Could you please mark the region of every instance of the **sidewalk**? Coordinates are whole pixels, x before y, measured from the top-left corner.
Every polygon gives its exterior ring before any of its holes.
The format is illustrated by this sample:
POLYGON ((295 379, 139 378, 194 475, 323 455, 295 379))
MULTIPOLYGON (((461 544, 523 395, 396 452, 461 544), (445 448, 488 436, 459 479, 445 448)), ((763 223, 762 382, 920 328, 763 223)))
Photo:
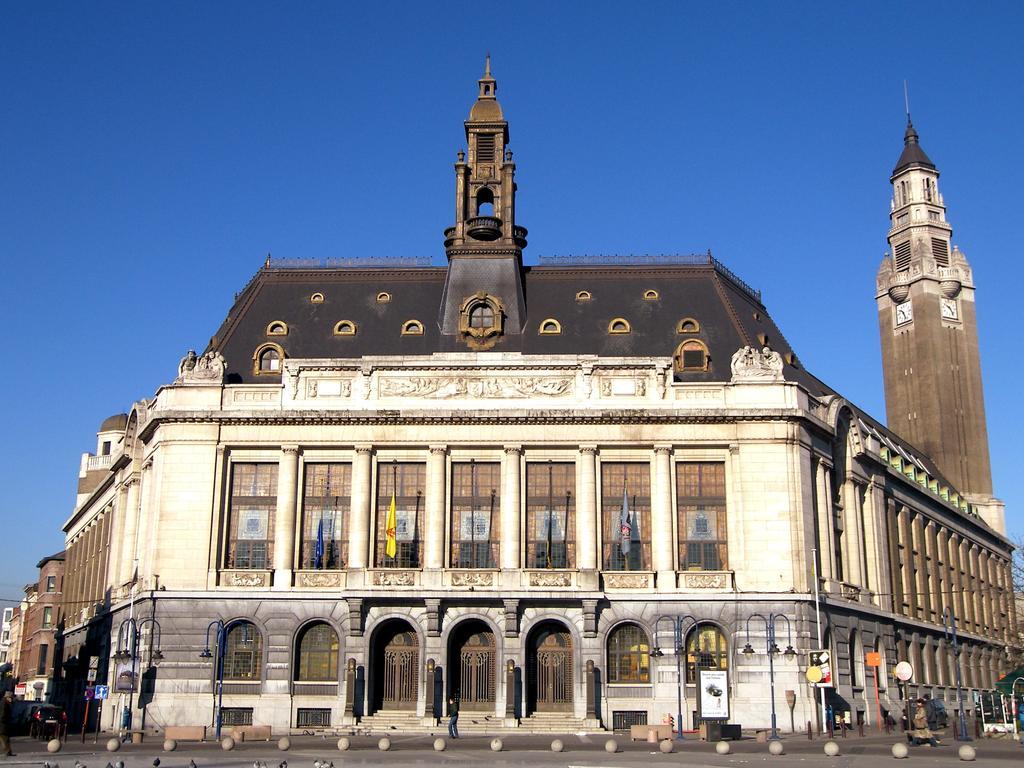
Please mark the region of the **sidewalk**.
MULTIPOLYGON (((717 755, 714 744, 692 739, 674 742, 674 753, 662 754, 656 744, 629 741, 623 734, 579 735, 503 735, 503 752, 490 751, 491 736, 472 735, 448 742, 446 752, 434 752, 432 736, 390 734, 392 749, 386 753, 378 750, 378 736, 350 736, 351 748, 345 752, 337 750, 337 737, 294 736, 289 751, 278 750, 276 741, 239 743, 232 752, 223 751, 218 743, 181 742, 175 752, 164 752, 158 738, 141 745, 124 745, 117 753, 107 753, 104 745, 111 735, 103 733, 95 746, 90 736, 84 745, 73 735, 58 754, 48 754, 45 743, 20 737, 13 741, 16 757, 0 758, 0 765, 44 765, 72 768, 78 762, 89 768, 100 768, 123 761, 125 768, 152 768, 155 757, 160 759, 160 768, 185 768, 192 760, 198 768, 264 768, 280 768, 284 761, 292 768, 312 768, 315 761, 345 765, 385 765, 389 768, 421 767, 427 760, 433 765, 466 767, 472 765, 548 767, 553 766, 583 766, 597 768, 638 768, 655 763, 726 767, 765 761, 782 768, 817 764, 823 766, 873 766, 892 759, 890 751, 892 744, 905 741, 902 733, 886 736, 851 737, 836 739, 842 754, 830 759, 823 752, 825 737, 810 741, 800 734, 784 737, 785 756, 770 756, 766 744, 750 738, 730 743, 731 755, 717 755), (566 747, 563 753, 551 753, 550 745, 553 738, 560 738, 566 747), (621 750, 613 755, 605 751, 605 742, 612 737, 621 750)), ((1009 738, 971 741, 978 754, 977 766, 1024 760, 1024 746, 1009 738)), ((909 762, 934 766, 964 765, 957 759, 958 742, 946 741, 938 748, 922 747, 910 748, 909 762)))

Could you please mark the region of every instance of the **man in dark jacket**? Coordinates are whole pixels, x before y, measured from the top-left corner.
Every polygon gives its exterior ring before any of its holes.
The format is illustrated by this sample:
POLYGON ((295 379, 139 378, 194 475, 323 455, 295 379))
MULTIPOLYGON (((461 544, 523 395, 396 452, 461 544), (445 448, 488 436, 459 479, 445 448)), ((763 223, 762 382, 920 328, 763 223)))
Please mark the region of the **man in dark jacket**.
POLYGON ((12 695, 9 690, 3 694, 2 701, 0 701, 0 753, 9 756, 14 756, 10 744, 10 732, 12 716, 12 695))
POLYGON ((457 725, 459 710, 459 702, 456 696, 450 697, 448 702, 449 724, 448 728, 450 737, 453 739, 459 738, 457 725))

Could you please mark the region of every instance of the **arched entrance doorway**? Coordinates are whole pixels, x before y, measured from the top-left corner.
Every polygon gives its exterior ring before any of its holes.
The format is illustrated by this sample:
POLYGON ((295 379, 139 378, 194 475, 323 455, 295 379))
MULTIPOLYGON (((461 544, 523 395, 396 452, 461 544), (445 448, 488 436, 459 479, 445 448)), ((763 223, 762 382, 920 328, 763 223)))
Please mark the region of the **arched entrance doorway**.
POLYGON ((573 712, 573 652, 571 635, 564 625, 554 622, 545 622, 531 632, 527 643, 527 708, 529 712, 573 712))
POLYGON ((449 695, 458 695, 462 709, 472 711, 494 711, 496 698, 497 653, 495 635, 483 621, 471 620, 456 625, 449 642, 448 657, 449 695))
POLYGON ((375 632, 372 645, 373 651, 373 661, 370 682, 370 695, 371 711, 383 710, 398 711, 415 711, 417 707, 419 670, 419 640, 415 630, 408 622, 397 620, 387 622, 375 632))

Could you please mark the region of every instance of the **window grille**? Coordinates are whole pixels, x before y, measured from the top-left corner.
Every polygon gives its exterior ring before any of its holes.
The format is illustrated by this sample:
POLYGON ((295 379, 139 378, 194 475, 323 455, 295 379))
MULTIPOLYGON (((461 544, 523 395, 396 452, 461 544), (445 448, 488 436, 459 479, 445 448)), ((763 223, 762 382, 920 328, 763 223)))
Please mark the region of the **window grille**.
POLYGON ((949 260, 948 243, 944 240, 937 238, 931 238, 931 248, 933 257, 936 261, 937 266, 944 267, 949 267, 949 260))
POLYGON ((603 566, 605 570, 619 571, 644 570, 650 568, 650 467, 648 463, 606 463, 601 466, 603 537, 603 566))
POLYGON ((527 489, 527 568, 575 568, 575 463, 542 463, 528 463, 526 483, 527 489))
POLYGON ((728 669, 728 652, 726 639, 723 634, 716 626, 709 624, 700 624, 689 633, 686 642, 686 683, 694 685, 697 681, 697 669, 717 669, 724 670, 728 669))
POLYGON ((376 567, 397 568, 419 568, 422 561, 422 541, 424 494, 426 471, 426 465, 421 463, 384 463, 378 464, 378 493, 376 513, 376 567), (396 506, 395 521, 395 553, 393 557, 387 553, 388 536, 387 521, 393 491, 395 495, 396 506))
POLYGON ((351 492, 351 464, 306 464, 305 475, 301 552, 301 566, 307 569, 339 569, 344 567, 347 550, 348 522, 351 492))
POLYGON ((339 638, 333 628, 326 623, 318 623, 307 627, 300 638, 298 646, 297 681, 337 682, 338 672, 339 638))
POLYGON ((296 728, 326 728, 331 726, 331 709, 327 708, 298 708, 296 715, 296 728))
POLYGON ((261 677, 262 653, 262 637, 252 622, 240 621, 228 626, 225 644, 223 679, 227 681, 259 681, 261 677))
POLYGON ((253 708, 226 707, 221 710, 222 725, 227 726, 249 726, 253 725, 253 708))
POLYGON ((278 464, 239 463, 232 466, 228 551, 227 565, 232 568, 261 570, 269 568, 272 561, 274 532, 274 515, 276 507, 278 464))
POLYGON ((497 568, 500 526, 497 491, 500 487, 500 463, 453 463, 452 472, 451 525, 451 566, 457 568, 497 568))
POLYGON ((650 645, 646 633, 636 624, 624 624, 615 628, 611 633, 608 640, 608 683, 650 683, 650 645))
POLYGON ((896 271, 904 271, 909 268, 911 253, 911 245, 909 240, 897 244, 894 248, 894 259, 896 271))
POLYGON ((633 725, 647 725, 648 712, 640 710, 630 710, 626 711, 618 710, 612 712, 613 728, 614 731, 628 731, 633 725))
POLYGON ((725 570, 727 566, 726 490, 724 464, 715 462, 684 462, 676 465, 678 526, 679 536, 679 566, 681 570, 725 570))
POLYGON ((477 139, 477 163, 490 163, 494 161, 495 151, 495 135, 491 134, 478 134, 477 139))

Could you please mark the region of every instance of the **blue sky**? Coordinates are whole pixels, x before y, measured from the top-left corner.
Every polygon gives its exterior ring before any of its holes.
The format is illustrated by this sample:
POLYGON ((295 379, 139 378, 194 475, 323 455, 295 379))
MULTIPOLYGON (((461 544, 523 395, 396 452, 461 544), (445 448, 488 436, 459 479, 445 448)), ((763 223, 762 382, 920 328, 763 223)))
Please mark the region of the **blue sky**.
POLYGON ((807 367, 879 418, 885 418, 873 283, 888 229, 889 174, 902 146, 904 77, 922 145, 939 167, 954 238, 974 265, 995 489, 1007 504, 1010 534, 1024 534, 1024 482, 1019 471, 1019 247, 1024 11, 1018 3, 643 3, 338 3, 200 2, 148 3, 0 2, 0 253, 8 367, 1 383, 8 437, 0 505, 0 598, 17 597, 39 557, 62 548, 60 525, 72 509, 80 453, 93 448, 98 423, 172 379, 184 351, 203 347, 265 255, 308 258, 383 255, 443 257, 442 230, 453 221, 452 166, 486 52, 490 50, 518 167, 518 219, 531 230, 527 262, 542 254, 703 252, 707 249, 763 294, 767 307, 807 367))

